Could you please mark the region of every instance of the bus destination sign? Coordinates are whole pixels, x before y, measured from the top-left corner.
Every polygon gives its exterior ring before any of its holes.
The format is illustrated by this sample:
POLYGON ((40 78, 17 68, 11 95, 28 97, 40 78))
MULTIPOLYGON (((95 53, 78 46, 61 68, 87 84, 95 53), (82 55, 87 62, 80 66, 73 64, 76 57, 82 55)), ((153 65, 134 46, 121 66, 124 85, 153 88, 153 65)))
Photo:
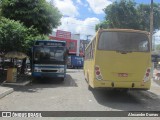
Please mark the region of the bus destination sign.
POLYGON ((56 47, 65 46, 65 43, 61 42, 46 42, 38 41, 38 43, 37 41, 35 45, 39 45, 44 46, 42 45, 49 46, 55 46, 56 47))

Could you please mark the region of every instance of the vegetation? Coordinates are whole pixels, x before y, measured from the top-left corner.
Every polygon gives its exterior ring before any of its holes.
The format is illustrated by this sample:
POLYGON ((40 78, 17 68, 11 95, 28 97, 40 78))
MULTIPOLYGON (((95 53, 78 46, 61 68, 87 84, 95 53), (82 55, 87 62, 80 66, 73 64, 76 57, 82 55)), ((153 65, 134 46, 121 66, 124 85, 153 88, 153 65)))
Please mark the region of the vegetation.
POLYGON ((3 16, 10 19, 17 20, 18 20, 24 24, 25 26, 29 28, 29 27, 33 26, 33 28, 36 28, 40 34, 46 34, 46 35, 52 32, 52 29, 58 27, 56 26, 60 25, 60 20, 62 16, 58 10, 57 8, 52 5, 51 5, 45 0, 2 0, 1 6, 2 10, 1 9, 2 16, 3 16))
MULTIPOLYGON (((29 51, 35 40, 40 39, 48 39, 47 35, 53 31, 51 30, 59 25, 60 25, 60 20, 62 16, 61 15, 57 8, 52 5, 52 6, 44 0, 0 0, 0 53, 4 54, 10 51, 16 51, 23 52, 29 55, 29 51)), ((24 73, 25 64, 23 64, 22 65, 21 73, 24 73)), ((26 59, 24 59, 23 62, 24 63, 26 59)))
MULTIPOLYGON (((117 1, 110 5, 105 8, 104 11, 106 15, 105 17, 105 21, 97 25, 95 29, 98 30, 98 26, 103 25, 103 28, 123 28, 136 29, 149 31, 150 24, 150 5, 148 4, 141 4, 137 5, 133 0, 120 0, 118 3, 117 1)), ((160 20, 159 22, 160 16, 160 10, 159 6, 160 4, 154 4, 154 29, 159 29, 160 27, 160 20)))
POLYGON ((31 27, 29 28, 25 27, 23 24, 18 21, 7 19, 8 18, 1 17, 0 22, 0 51, 6 53, 10 51, 18 51, 22 52, 27 53, 28 50, 32 44, 34 40, 39 38, 44 37, 40 35, 37 30, 31 27))
POLYGON ((5 53, 9 51, 18 51, 22 52, 27 53, 28 49, 33 45, 34 40, 41 39, 47 39, 49 38, 45 36, 51 33, 52 29, 56 27, 60 24, 61 15, 57 8, 50 4, 44 0, 0 0, 0 47, 0 51, 5 53))

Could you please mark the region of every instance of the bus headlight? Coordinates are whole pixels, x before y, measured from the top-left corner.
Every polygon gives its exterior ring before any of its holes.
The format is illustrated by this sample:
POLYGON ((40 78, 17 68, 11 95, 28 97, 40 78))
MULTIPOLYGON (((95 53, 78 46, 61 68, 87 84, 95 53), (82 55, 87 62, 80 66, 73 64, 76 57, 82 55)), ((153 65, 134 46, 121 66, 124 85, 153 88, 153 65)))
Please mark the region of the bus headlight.
POLYGON ((35 67, 34 72, 41 72, 41 69, 37 68, 36 69, 35 67))
POLYGON ((64 69, 59 69, 58 72, 60 73, 64 73, 64 69))

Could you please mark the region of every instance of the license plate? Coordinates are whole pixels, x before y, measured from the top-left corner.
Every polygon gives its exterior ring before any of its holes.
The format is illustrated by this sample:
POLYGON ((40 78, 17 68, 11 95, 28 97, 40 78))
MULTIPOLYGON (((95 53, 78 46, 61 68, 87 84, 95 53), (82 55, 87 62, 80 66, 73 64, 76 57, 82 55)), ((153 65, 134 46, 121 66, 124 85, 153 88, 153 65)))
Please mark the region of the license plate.
POLYGON ((128 73, 118 73, 118 77, 128 77, 128 73))

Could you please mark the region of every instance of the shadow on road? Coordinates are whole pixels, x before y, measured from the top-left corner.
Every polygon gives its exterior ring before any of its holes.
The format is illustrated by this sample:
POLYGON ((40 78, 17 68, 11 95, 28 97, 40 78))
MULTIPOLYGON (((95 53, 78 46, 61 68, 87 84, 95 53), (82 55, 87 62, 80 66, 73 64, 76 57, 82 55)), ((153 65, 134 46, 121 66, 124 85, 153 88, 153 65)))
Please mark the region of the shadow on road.
POLYGON ((96 90, 92 90, 92 92, 94 96, 98 103, 104 106, 114 109, 118 110, 131 111, 159 111, 160 109, 160 97, 155 94, 149 91, 134 91, 134 90, 126 92, 115 90, 97 89, 96 90))
POLYGON ((43 89, 47 88, 51 88, 64 87, 78 87, 77 82, 76 84, 76 79, 74 79, 68 74, 66 74, 66 77, 64 81, 59 80, 61 79, 55 78, 42 78, 35 81, 33 79, 33 82, 26 86, 9 86, 13 88, 14 88, 15 91, 28 92, 32 92, 30 93, 35 92, 39 92, 37 91, 43 89))

